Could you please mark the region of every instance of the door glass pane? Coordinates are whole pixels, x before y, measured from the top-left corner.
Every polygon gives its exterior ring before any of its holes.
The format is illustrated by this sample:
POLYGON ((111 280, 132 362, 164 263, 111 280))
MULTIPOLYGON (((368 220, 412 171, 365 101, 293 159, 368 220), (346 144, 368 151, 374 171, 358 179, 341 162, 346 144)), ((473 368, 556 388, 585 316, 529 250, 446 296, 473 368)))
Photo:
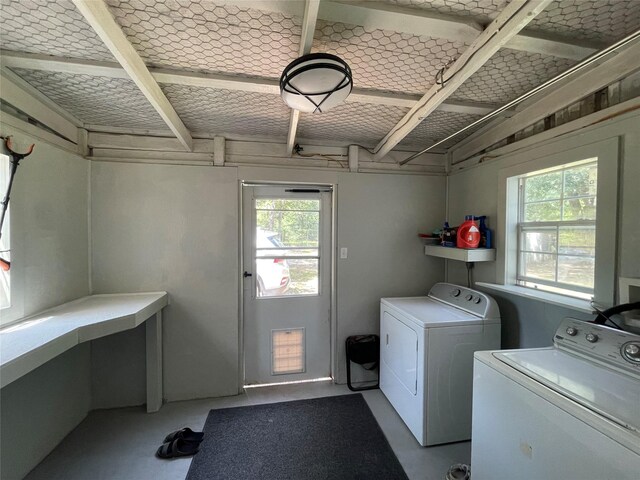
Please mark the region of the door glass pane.
POLYGON ((318 257, 318 248, 314 249, 301 247, 295 247, 297 248, 265 249, 258 249, 255 255, 259 258, 272 257, 284 257, 288 258, 293 257, 318 257))
POLYGON ((256 218, 256 250, 255 254, 257 271, 256 288, 258 297, 267 297, 301 295, 319 295, 319 240, 320 200, 313 200, 289 198, 269 198, 255 200, 256 218))
POLYGON ((320 200, 316 199, 293 199, 287 198, 283 199, 273 198, 262 198, 260 199, 256 199, 256 209, 261 210, 295 210, 316 211, 320 211, 320 200))
POLYGON ((288 262, 291 279, 287 295, 317 295, 319 291, 318 259, 289 259, 288 262))
POLYGON ((268 200, 280 208, 266 208, 270 205, 263 202, 259 204, 264 208, 256 208, 256 225, 258 230, 263 232, 262 238, 257 238, 257 248, 290 247, 317 247, 319 240, 319 201, 315 201, 291 199, 268 200), (312 211, 308 202, 314 202, 316 209, 312 211), (293 206, 299 206, 300 210, 295 210, 293 206))

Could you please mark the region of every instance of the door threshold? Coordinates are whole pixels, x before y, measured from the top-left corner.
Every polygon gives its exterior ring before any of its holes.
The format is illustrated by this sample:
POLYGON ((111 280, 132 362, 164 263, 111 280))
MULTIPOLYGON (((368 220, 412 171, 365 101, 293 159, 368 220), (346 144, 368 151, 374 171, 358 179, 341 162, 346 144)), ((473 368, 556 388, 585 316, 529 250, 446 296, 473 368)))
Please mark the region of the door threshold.
POLYGON ((292 381, 278 382, 274 383, 256 384, 244 385, 243 388, 245 389, 249 389, 265 387, 287 385, 299 384, 320 382, 327 381, 331 381, 334 379, 331 377, 322 377, 313 379, 292 381))

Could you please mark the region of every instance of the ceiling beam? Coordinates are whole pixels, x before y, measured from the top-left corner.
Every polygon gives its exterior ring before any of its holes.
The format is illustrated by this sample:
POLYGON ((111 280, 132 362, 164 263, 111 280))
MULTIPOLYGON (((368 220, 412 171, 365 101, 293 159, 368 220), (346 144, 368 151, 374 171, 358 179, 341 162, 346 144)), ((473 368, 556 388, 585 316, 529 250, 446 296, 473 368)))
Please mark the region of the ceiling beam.
POLYGON ((0 57, 0 65, 3 65, 0 69, 1 75, 11 80, 15 84, 35 98, 56 112, 77 127, 82 127, 84 126, 83 122, 52 100, 39 90, 27 82, 21 77, 2 64, 2 57, 0 57))
POLYGON ((479 23, 468 20, 436 14, 424 10, 370 2, 357 4, 326 1, 322 3, 319 16, 322 20, 357 25, 370 29, 378 29, 411 34, 471 43, 484 28, 479 23))
MULTIPOLYGON (((298 56, 308 55, 311 51, 315 29, 318 17, 318 13, 320 6, 320 0, 306 0, 302 26, 298 56)), ((295 140, 300 115, 300 111, 292 109, 291 112, 289 127, 287 138, 287 151, 289 156, 292 156, 295 140)))
POLYGON ((7 76, 3 74, 1 78, 0 100, 7 103, 28 116, 36 120, 61 136, 75 143, 77 140, 78 128, 77 126, 48 105, 41 101, 7 76))
POLYGON ((374 161, 379 161, 399 143, 446 99, 456 91, 459 86, 478 70, 503 46, 549 4, 552 0, 512 0, 491 24, 483 31, 463 54, 445 71, 444 76, 446 81, 445 85, 433 85, 416 105, 389 132, 379 143, 375 149, 374 161))
POLYGON ((481 134, 473 134, 452 147, 451 152, 452 163, 458 163, 551 115, 581 100, 587 95, 624 78, 640 69, 637 59, 640 58, 640 41, 637 41, 602 62, 597 62, 591 67, 579 74, 572 77, 555 89, 542 96, 538 95, 528 102, 520 105, 508 121, 498 120, 488 124, 481 134))
POLYGON ((150 72, 113 17, 103 0, 73 0, 75 5, 121 65, 128 75, 134 82, 173 132, 187 151, 191 151, 193 140, 188 130, 150 72))
POLYGON ((604 43, 589 41, 571 42, 564 40, 560 40, 538 33, 522 32, 510 40, 505 47, 515 50, 552 56, 580 61, 604 47, 604 43))
MULTIPOLYGON (((321 5, 320 18, 327 21, 347 23, 362 26, 366 28, 386 30, 436 38, 441 38, 470 44, 484 28, 479 23, 450 16, 439 15, 422 10, 392 5, 373 3, 356 4, 335 2, 326 2, 321 5)), ((552 55, 559 57, 581 60, 602 46, 588 43, 577 43, 546 38, 542 36, 522 32, 505 43, 505 47, 522 51, 552 55)))
MULTIPOLYGON (((339 1, 323 1, 318 15, 319 19, 362 26, 367 29, 379 29, 435 38, 440 38, 470 44, 484 28, 480 23, 457 16, 444 15, 424 10, 377 2, 345 3, 339 1)), ((587 41, 569 41, 565 39, 547 37, 527 32, 521 32, 504 46, 516 50, 549 55, 576 60, 581 60, 604 46, 598 43, 587 41)), ((250 7, 264 11, 270 11, 297 16, 302 16, 301 6, 299 2, 283 0, 254 0, 250 7)), ((247 8, 247 0, 219 0, 218 2, 247 8)))
MULTIPOLYGON (((55 57, 47 55, 12 52, 3 50, 0 54, 0 63, 5 68, 16 68, 67 73, 77 75, 86 75, 130 79, 118 63, 55 57)), ((223 89, 280 95, 278 79, 256 78, 208 73, 184 72, 173 70, 148 68, 157 83, 186 85, 198 87, 223 89)), ((420 99, 422 95, 377 91, 355 87, 345 102, 364 103, 412 108, 420 99)), ((478 103, 446 101, 439 106, 438 110, 460 113, 483 115, 495 110, 498 106, 478 103)))

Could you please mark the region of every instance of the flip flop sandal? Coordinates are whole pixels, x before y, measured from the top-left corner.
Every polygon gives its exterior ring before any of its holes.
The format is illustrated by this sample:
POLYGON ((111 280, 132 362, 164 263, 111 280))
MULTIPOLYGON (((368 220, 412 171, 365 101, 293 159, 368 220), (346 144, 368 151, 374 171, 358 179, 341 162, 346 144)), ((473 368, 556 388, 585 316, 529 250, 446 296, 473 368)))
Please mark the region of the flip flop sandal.
POLYGON ((158 448, 156 455, 157 457, 165 459, 196 455, 199 450, 199 444, 195 442, 189 442, 179 438, 178 438, 171 442, 167 442, 158 448))
POLYGON ((164 438, 164 443, 171 442, 177 439, 182 439, 189 442, 200 442, 203 440, 204 434, 203 432, 195 432, 187 427, 171 433, 164 438))

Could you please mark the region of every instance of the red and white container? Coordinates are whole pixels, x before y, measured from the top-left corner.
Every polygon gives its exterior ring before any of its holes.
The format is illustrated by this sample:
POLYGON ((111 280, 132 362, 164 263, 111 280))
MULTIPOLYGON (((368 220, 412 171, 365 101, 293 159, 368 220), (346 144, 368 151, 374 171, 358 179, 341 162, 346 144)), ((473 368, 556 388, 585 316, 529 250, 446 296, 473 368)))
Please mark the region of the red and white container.
POLYGON ((457 248, 466 248, 464 249, 478 248, 481 236, 478 226, 474 220, 472 215, 467 215, 464 222, 459 226, 457 234, 456 243, 457 248))

